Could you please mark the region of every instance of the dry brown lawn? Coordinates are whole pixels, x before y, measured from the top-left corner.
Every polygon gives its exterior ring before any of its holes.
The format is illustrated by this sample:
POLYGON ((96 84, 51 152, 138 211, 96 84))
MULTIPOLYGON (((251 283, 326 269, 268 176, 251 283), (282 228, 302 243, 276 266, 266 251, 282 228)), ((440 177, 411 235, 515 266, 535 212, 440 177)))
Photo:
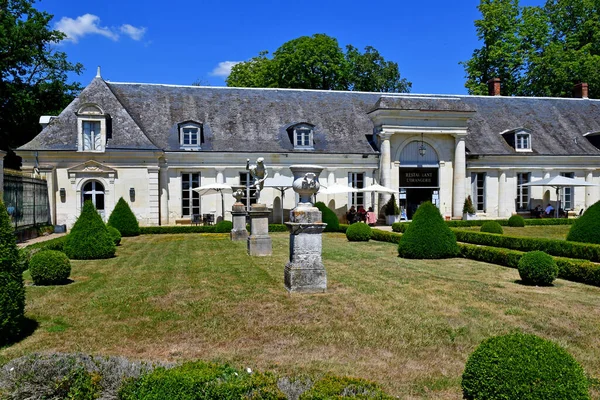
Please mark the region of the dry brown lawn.
POLYGON ((387 392, 405 399, 461 399, 460 378, 467 357, 481 341, 491 336, 519 330, 554 340, 572 353, 591 377, 600 377, 600 288, 559 280, 554 287, 530 287, 519 284, 517 270, 461 259, 427 261, 398 259, 395 245, 381 242, 348 243, 342 234, 324 235, 324 261, 328 274, 329 288, 326 294, 288 295, 283 284, 283 270, 288 257, 288 236, 284 233, 273 234, 273 257, 253 258, 246 255, 246 244, 230 242, 227 235, 151 235, 124 239, 114 259, 93 261, 73 261, 72 284, 62 287, 27 287, 27 316, 40 322, 38 329, 25 340, 0 350, 0 362, 35 351, 81 352, 126 356, 134 359, 176 361, 199 359, 225 361, 239 366, 291 375, 331 373, 365 378, 379 382, 387 392))

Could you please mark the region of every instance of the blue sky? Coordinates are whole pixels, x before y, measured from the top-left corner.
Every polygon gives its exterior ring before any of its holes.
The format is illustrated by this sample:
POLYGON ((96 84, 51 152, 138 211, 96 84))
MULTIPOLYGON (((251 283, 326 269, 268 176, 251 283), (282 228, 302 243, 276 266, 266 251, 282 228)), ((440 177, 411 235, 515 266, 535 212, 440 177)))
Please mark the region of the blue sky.
MULTIPOLYGON (((469 59, 474 49, 479 47, 473 22, 480 17, 477 7, 479 0, 444 1, 440 0, 411 1, 403 0, 370 2, 349 0, 261 1, 208 1, 106 0, 94 2, 77 0, 43 0, 34 4, 37 8, 54 15, 52 26, 69 34, 70 38, 57 46, 61 51, 65 51, 72 62, 81 62, 86 69, 77 79, 85 85, 94 77, 98 64, 102 67, 102 77, 112 81, 181 84, 186 85, 198 80, 212 86, 225 86, 223 71, 227 63, 246 60, 265 50, 272 52, 285 42, 300 36, 324 33, 337 38, 342 48, 349 43, 362 50, 367 45, 373 46, 388 60, 398 62, 401 75, 413 83, 412 93, 466 94, 464 72, 459 62, 469 59)), ((522 0, 521 5, 542 5, 543 0, 522 0)))

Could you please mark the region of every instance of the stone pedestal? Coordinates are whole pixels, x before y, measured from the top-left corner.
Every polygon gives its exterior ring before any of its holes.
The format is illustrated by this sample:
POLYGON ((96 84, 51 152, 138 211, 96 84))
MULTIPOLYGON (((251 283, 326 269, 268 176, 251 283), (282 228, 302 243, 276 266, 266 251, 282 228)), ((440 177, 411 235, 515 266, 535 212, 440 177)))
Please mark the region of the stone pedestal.
POLYGON ((240 203, 235 203, 232 208, 232 213, 233 227, 230 233, 230 237, 232 241, 246 241, 248 238, 248 232, 246 228, 246 218, 247 212, 246 212, 244 204, 240 203))
POLYGON ((272 242, 268 232, 268 217, 270 213, 265 204, 254 204, 248 213, 250 218, 251 231, 247 241, 248 245, 248 254, 252 256, 268 256, 272 255, 272 242))
POLYGON ((291 211, 290 222, 286 223, 290 233, 290 259, 284 269, 284 280, 286 289, 291 292, 325 292, 327 288, 327 276, 322 260, 322 234, 327 224, 323 223, 321 212, 315 207, 298 207, 291 211))

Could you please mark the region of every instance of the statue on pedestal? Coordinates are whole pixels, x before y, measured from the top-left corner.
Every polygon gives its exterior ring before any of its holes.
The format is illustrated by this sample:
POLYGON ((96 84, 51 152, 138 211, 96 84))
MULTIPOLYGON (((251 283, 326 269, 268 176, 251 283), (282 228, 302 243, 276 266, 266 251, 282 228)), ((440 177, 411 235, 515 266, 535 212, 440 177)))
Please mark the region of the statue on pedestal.
POLYGON ((250 159, 247 159, 247 163, 246 168, 250 173, 254 180, 254 187, 256 191, 256 200, 258 204, 260 201, 260 193, 264 186, 264 182, 268 176, 268 172, 264 164, 264 157, 259 157, 255 165, 250 165, 250 159))

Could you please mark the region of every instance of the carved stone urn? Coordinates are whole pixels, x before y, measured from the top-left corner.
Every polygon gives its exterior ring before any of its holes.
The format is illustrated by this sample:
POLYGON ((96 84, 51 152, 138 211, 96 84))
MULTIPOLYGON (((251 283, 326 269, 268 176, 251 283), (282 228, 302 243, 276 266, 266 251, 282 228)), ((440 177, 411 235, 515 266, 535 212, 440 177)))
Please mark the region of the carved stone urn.
POLYGON ((285 267, 284 278, 286 289, 290 292, 324 292, 327 288, 327 276, 322 260, 322 233, 327 224, 322 222, 322 215, 318 208, 314 207, 311 201, 312 197, 319 189, 318 177, 324 167, 313 165, 294 165, 289 166, 294 176, 293 189, 300 197, 298 204, 290 213, 290 222, 286 223, 290 233, 290 258, 285 267))
POLYGON ((293 165, 289 167, 293 174, 294 179, 292 185, 293 190, 298 193, 300 198, 297 207, 312 207, 312 196, 317 193, 320 187, 318 179, 319 175, 323 169, 323 167, 315 165, 293 165))
POLYGON ((240 202, 244 195, 243 189, 239 188, 234 188, 233 197, 237 200, 232 207, 232 212, 231 210, 233 226, 230 233, 230 237, 232 241, 247 241, 248 237, 248 232, 246 228, 246 219, 247 213, 244 204, 240 202))

